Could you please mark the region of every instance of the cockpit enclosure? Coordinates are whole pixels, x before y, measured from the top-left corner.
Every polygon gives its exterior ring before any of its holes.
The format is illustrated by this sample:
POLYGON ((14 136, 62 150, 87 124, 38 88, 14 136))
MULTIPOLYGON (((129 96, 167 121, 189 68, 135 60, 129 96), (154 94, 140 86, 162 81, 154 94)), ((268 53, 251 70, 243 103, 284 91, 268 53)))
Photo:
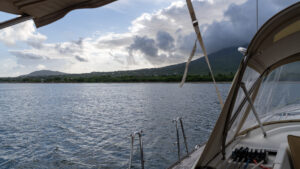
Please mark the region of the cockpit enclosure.
POLYGON ((264 127, 269 124, 287 122, 300 121, 300 29, 300 1, 275 15, 263 25, 253 38, 242 61, 233 81, 231 88, 218 120, 212 133, 201 156, 194 167, 209 166, 209 162, 219 155, 225 156, 225 150, 228 144, 232 142, 237 136, 242 135, 255 128, 259 128, 258 121, 249 102, 246 98, 245 94, 242 88, 242 84, 245 84, 247 92, 253 103, 259 119, 264 127))

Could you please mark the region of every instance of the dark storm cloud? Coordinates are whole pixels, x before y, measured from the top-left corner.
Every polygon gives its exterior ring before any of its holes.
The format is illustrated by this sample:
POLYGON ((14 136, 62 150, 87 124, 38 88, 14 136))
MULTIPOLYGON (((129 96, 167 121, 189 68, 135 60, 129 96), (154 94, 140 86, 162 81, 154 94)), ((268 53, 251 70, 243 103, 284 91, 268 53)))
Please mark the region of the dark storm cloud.
MULTIPOLYGON (((239 5, 235 4, 230 5, 224 13, 225 19, 220 21, 216 21, 208 25, 202 25, 201 30, 206 48, 207 48, 208 53, 214 52, 224 48, 248 44, 256 33, 256 1, 249 0, 244 3, 239 5), (204 32, 203 30, 204 26, 206 28, 204 32)), ((277 0, 274 1, 270 0, 265 0, 263 1, 259 1, 259 27, 264 23, 271 17, 284 8, 298 1, 297 0, 285 1, 284 2, 277 0)), ((196 37, 194 31, 193 33, 177 39, 179 46, 180 50, 184 52, 190 51, 193 43, 196 37)))
POLYGON ((139 51, 146 55, 146 56, 153 57, 157 57, 158 52, 158 48, 156 47, 154 39, 148 38, 147 36, 139 37, 141 36, 137 36, 134 38, 134 42, 129 46, 129 50, 132 51, 139 51))
MULTIPOLYGON (((165 63, 166 59, 167 59, 167 55, 163 54, 158 54, 158 48, 154 39, 148 38, 147 36, 139 37, 141 36, 137 36, 134 38, 134 42, 129 46, 129 59, 132 59, 133 59, 132 54, 133 51, 139 51, 144 54, 144 58, 152 64, 155 65, 159 65, 165 63)), ((131 60, 129 61, 132 62, 131 60)))
POLYGON ((177 42, 179 50, 183 53, 187 53, 191 52, 192 49, 195 41, 196 39, 195 33, 193 32, 191 32, 191 33, 185 36, 180 36, 178 37, 177 42))
MULTIPOLYGON (((225 20, 218 22, 214 22, 207 27, 207 31, 205 31, 204 35, 204 39, 207 45, 208 51, 212 52, 228 47, 232 46, 243 45, 249 43, 255 34, 256 32, 256 2, 252 0, 249 0, 241 5, 231 4, 224 14, 229 20, 225 20)), ((280 7, 273 1, 269 0, 265 0, 263 1, 259 1, 259 27, 280 10, 282 10, 284 6, 288 6, 288 4, 293 4, 292 0, 283 4, 281 2, 280 7)), ((293 1, 296 2, 296 0, 293 1)))
POLYGON ((160 49, 168 51, 166 50, 172 50, 174 47, 174 39, 168 32, 162 31, 158 31, 156 37, 157 41, 157 45, 160 49))
MULTIPOLYGON (((228 9, 224 12, 225 19, 221 21, 216 21, 208 25, 205 25, 206 27, 205 31, 203 31, 203 26, 200 27, 203 37, 205 45, 207 49, 208 53, 214 52, 224 48, 234 46, 248 44, 256 31, 255 8, 255 1, 249 1, 241 5, 230 5, 228 9)), ((196 38, 194 31, 192 33, 182 37, 179 37, 178 40, 179 47, 181 51, 186 52, 190 51, 194 41, 196 38)))
POLYGON ((88 62, 88 60, 84 58, 77 55, 76 54, 75 59, 78 60, 80 62, 88 62))

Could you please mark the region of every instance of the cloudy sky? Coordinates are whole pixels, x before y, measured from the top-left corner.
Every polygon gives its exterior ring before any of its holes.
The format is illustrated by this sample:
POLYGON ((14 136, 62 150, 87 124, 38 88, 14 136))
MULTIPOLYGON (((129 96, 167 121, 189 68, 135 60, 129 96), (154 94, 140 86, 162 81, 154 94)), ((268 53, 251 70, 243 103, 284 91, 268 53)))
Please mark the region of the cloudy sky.
MULTIPOLYGON (((0 30, 0 77, 16 76, 38 70, 55 70, 70 73, 83 73, 97 71, 109 71, 159 67, 185 61, 191 51, 195 37, 185 1, 179 0, 120 0, 102 8, 77 10, 70 13, 62 19, 50 25, 37 29, 32 21, 28 21, 9 28, 0 30)), ((224 48, 249 43, 256 30, 256 0, 194 0, 193 2, 208 53, 214 52, 224 48)), ((259 0, 259 22, 260 26, 269 18, 279 11, 299 0, 259 0)), ((0 12, 0 22, 15 16, 0 12)), ((201 50, 198 50, 197 57, 201 57, 201 50)))

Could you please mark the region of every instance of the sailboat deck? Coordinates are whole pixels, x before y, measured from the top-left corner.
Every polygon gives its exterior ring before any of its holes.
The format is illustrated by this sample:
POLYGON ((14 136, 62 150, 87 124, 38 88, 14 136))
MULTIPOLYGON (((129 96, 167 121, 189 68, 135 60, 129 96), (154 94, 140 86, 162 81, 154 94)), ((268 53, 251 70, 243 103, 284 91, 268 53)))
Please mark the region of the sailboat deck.
MULTIPOLYGON (((275 169, 286 169, 293 168, 292 159, 290 152, 290 147, 288 143, 288 138, 287 140, 288 135, 300 136, 300 122, 295 122, 293 123, 281 123, 269 125, 264 127, 267 133, 267 137, 264 137, 262 132, 260 128, 251 131, 247 134, 238 138, 227 148, 227 159, 231 159, 232 151, 242 147, 257 151, 257 152, 266 151, 268 152, 267 161, 264 166, 275 169)), ((230 160, 227 160, 226 164, 224 163, 216 168, 225 168, 229 166, 233 167, 237 165, 246 166, 245 162, 238 162, 230 160)), ((251 168, 255 166, 255 163, 250 163, 247 168, 251 168)))
MULTIPOLYGON (((259 127, 251 131, 247 134, 239 137, 227 147, 226 156, 227 154, 227 160, 216 161, 212 161, 211 166, 215 166, 217 168, 234 168, 240 166, 245 166, 245 163, 241 162, 235 162, 230 159, 233 151, 236 149, 243 147, 246 147, 253 150, 261 151, 268 151, 269 153, 267 157, 267 162, 263 165, 274 169, 288 169, 292 168, 292 162, 287 137, 289 135, 300 136, 300 122, 295 122, 293 123, 281 123, 264 126, 267 133, 267 137, 264 137, 259 127)), ((198 149, 196 149, 187 156, 182 159, 181 161, 176 163, 168 169, 188 169, 192 168, 203 151, 204 145, 198 149)), ((251 168, 255 166, 254 162, 250 162, 247 168, 251 168)))
POLYGON ((189 154, 179 161, 174 164, 170 167, 167 169, 191 169, 195 163, 198 158, 199 158, 203 151, 204 147, 205 146, 203 146, 199 148, 194 150, 194 151, 189 154))

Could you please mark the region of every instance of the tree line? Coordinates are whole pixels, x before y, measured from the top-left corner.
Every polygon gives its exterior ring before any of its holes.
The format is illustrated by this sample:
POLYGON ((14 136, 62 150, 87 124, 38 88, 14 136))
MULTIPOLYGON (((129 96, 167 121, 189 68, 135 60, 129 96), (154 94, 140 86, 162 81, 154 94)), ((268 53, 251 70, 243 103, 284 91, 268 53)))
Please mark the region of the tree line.
MULTIPOLYGON (((73 76, 62 75, 58 76, 48 76, 28 77, 4 78, 0 78, 0 82, 4 83, 89 83, 122 82, 180 82, 182 78, 182 75, 163 75, 141 76, 134 76, 130 75, 116 76, 107 75, 99 76, 73 76)), ((208 75, 188 75, 186 81, 189 82, 208 82, 212 81, 210 74, 206 74, 208 75)), ((215 77, 216 81, 225 82, 229 82, 233 80, 234 75, 235 74, 232 73, 228 74, 217 74, 215 77)))

